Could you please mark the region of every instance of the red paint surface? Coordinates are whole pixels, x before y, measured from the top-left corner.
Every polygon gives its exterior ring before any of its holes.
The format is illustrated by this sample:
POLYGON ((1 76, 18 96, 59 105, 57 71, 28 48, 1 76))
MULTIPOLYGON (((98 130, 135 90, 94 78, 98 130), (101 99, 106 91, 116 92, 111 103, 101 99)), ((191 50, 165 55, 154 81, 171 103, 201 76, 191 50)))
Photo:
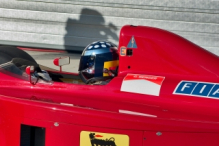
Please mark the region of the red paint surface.
POLYGON ((219 145, 218 137, 219 135, 219 100, 216 98, 208 98, 192 96, 178 95, 172 94, 174 90, 180 81, 185 80, 219 83, 219 69, 217 63, 219 59, 217 56, 176 35, 166 31, 154 28, 141 26, 135 27, 126 26, 121 29, 119 46, 127 46, 130 39, 134 36, 138 48, 133 50, 133 56, 120 56, 119 73, 108 85, 88 85, 70 84, 59 82, 55 82, 52 84, 38 83, 34 86, 30 82, 15 78, 9 75, 1 73, 0 88, 0 146, 20 146, 20 125, 24 124, 42 127, 46 128, 46 146, 67 146, 80 145, 80 131, 93 131, 105 133, 125 134, 129 136, 130 142, 130 146, 155 146, 166 145, 173 146, 180 145, 192 146, 197 145, 204 146, 208 145, 213 146, 219 145), (120 90, 122 82, 127 73, 152 75, 165 77, 160 92, 160 96, 154 96, 122 92, 120 90), (158 116, 152 117, 131 115, 119 113, 119 110, 125 110, 158 116), (73 104, 75 106, 69 106, 61 105, 61 103, 73 104), (59 122, 59 127, 54 126, 54 122, 59 122), (162 135, 158 136, 157 133, 161 131, 162 135))
POLYGON ((65 53, 67 51, 62 50, 48 49, 44 49, 32 48, 20 47, 16 47, 22 50, 29 51, 43 52, 55 52, 59 53, 57 52, 61 53, 65 53))
POLYGON ((26 68, 26 72, 29 76, 31 73, 30 68, 32 67, 29 66, 27 67, 26 68))
POLYGON ((95 137, 104 137, 101 135, 95 135, 95 137))
POLYGON ((59 58, 55 58, 53 61, 54 65, 59 66, 59 58))

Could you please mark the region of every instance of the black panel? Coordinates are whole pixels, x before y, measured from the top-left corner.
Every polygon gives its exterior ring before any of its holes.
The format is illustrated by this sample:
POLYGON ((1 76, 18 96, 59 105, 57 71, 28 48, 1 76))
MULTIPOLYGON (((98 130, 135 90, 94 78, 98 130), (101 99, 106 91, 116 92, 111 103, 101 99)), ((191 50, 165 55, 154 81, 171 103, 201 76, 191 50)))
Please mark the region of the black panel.
POLYGON ((127 52, 127 56, 132 56, 133 54, 133 53, 132 49, 128 49, 127 52))
POLYGON ((26 125, 21 125, 21 131, 20 142, 20 146, 45 146, 45 128, 41 127, 38 127, 26 125))

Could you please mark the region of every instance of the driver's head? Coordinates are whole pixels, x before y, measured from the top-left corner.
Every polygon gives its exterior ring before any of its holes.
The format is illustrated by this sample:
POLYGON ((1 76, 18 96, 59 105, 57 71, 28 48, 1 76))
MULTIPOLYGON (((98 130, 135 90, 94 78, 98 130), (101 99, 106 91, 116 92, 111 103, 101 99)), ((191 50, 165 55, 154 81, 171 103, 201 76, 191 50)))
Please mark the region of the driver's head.
POLYGON ((111 75, 105 71, 108 70, 116 70, 116 69, 118 66, 118 58, 119 58, 116 45, 110 42, 106 41, 99 41, 88 45, 84 50, 81 56, 79 67, 79 73, 83 75, 87 80, 93 78, 103 78, 108 77, 111 75))

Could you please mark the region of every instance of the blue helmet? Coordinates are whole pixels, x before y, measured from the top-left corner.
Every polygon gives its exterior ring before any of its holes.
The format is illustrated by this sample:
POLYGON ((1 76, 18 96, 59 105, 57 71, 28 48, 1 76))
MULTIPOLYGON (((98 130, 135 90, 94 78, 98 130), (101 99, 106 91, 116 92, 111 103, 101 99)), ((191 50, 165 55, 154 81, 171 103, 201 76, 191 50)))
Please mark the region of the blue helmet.
POLYGON ((82 53, 79 66, 79 74, 82 80, 86 83, 94 82, 97 81, 101 81, 106 80, 115 76, 118 68, 118 59, 119 59, 117 46, 114 44, 110 42, 106 41, 99 41, 88 45, 84 50, 82 53))

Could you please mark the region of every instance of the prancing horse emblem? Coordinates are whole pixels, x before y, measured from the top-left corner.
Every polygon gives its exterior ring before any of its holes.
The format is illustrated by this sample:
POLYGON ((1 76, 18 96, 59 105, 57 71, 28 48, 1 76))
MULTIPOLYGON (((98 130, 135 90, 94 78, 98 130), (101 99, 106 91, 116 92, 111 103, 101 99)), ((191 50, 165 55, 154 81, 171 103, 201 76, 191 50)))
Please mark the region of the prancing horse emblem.
POLYGON ((106 140, 102 139, 98 139, 94 137, 103 137, 100 135, 95 135, 95 133, 90 133, 89 135, 91 143, 91 146, 116 146, 115 142, 115 138, 114 137, 108 138, 110 139, 104 139, 106 140))

